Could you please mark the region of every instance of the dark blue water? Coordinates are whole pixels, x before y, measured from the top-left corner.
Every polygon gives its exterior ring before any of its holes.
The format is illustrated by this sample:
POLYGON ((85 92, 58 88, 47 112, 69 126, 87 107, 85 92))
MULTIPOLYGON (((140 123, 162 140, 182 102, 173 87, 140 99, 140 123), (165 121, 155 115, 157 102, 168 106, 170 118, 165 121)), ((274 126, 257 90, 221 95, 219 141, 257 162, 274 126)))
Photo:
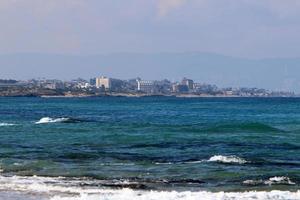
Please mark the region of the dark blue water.
POLYGON ((300 99, 294 98, 174 98, 162 97, 132 98, 112 97, 101 98, 0 98, 0 167, 2 171, 1 176, 8 177, 16 175, 20 176, 63 177, 79 180, 95 180, 99 187, 128 187, 141 189, 168 190, 198 190, 199 188, 211 191, 271 190, 276 189, 293 191, 299 189, 300 181, 300 99), (41 123, 35 124, 42 118, 41 123))

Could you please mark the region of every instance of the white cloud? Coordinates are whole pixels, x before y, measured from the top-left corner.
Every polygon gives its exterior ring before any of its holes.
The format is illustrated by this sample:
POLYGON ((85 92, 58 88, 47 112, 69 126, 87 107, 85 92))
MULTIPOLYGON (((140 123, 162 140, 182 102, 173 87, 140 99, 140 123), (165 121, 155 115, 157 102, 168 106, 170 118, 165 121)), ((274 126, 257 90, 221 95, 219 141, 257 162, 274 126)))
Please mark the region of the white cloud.
POLYGON ((183 5, 183 4, 187 2, 187 0, 159 0, 158 3, 158 13, 159 17, 161 17, 165 16, 172 10, 178 8, 183 5))

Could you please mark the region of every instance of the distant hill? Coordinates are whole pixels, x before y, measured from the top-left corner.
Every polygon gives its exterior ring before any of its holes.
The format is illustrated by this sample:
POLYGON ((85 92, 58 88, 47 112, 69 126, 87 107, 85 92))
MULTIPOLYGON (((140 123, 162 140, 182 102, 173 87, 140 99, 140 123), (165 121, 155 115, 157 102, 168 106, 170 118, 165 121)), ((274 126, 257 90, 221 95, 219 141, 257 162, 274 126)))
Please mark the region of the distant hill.
POLYGON ((208 53, 162 53, 150 54, 128 53, 115 53, 117 54, 80 56, 70 55, 40 54, 22 54, 0 55, 0 79, 24 79, 41 77, 65 79, 70 79, 79 77, 88 78, 103 75, 124 79, 139 77, 146 79, 160 79, 167 78, 171 80, 178 80, 184 77, 188 77, 200 82, 214 83, 221 87, 224 86, 238 86, 257 87, 278 90, 290 90, 300 92, 300 58, 285 58, 263 59, 257 60, 240 58, 208 53))

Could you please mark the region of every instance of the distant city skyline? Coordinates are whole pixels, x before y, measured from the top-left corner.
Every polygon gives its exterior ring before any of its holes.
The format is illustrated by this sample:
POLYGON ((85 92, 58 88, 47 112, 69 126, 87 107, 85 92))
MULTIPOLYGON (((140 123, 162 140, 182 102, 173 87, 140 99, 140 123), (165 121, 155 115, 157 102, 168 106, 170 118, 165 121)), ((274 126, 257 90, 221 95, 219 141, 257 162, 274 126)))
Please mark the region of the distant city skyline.
POLYGON ((0 78, 5 79, 26 79, 42 77, 66 80, 74 79, 80 77, 85 78, 89 78, 103 75, 123 79, 141 77, 147 80, 154 80, 167 78, 173 81, 178 80, 184 77, 188 77, 199 82, 212 83, 224 87, 251 87, 264 88, 277 91, 279 90, 300 92, 300 58, 282 59, 245 59, 215 54, 203 53, 164 53, 148 54, 126 53, 118 54, 96 55, 90 56, 79 56, 44 54, 24 54, 0 55, 0 61, 1 71, 0 78))
POLYGON ((213 84, 200 83, 186 77, 179 81, 171 81, 167 79, 159 80, 145 80, 140 77, 126 80, 122 80, 114 77, 101 76, 87 80, 80 78, 69 81, 65 81, 56 79, 33 79, 21 81, 15 80, 4 80, 0 79, 0 97, 14 96, 57 97, 79 97, 102 96, 124 96, 129 97, 158 96, 197 97, 299 97, 299 94, 295 94, 294 92, 282 91, 272 91, 261 88, 251 88, 243 87, 239 88, 229 87, 219 87, 213 84))

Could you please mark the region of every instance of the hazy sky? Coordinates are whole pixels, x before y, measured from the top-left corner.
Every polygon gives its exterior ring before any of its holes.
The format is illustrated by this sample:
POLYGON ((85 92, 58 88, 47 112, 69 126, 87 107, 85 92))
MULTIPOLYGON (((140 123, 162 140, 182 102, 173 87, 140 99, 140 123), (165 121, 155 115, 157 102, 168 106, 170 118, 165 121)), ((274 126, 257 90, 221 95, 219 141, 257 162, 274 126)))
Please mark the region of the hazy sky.
POLYGON ((215 83, 221 86, 243 86, 290 90, 300 92, 300 0, 0 0, 0 78, 10 78, 23 79, 41 77, 68 79, 79 77, 92 77, 103 75, 125 79, 139 76, 146 79, 153 79, 166 78, 177 80, 185 76, 189 77, 201 82, 215 83), (201 55, 201 52, 213 53, 213 55, 201 55), (216 54, 228 57, 212 56, 216 54), (266 60, 261 58, 277 58, 266 60), (138 53, 133 55, 125 53, 138 53))
POLYGON ((191 51, 210 52, 228 55, 257 58, 268 57, 300 57, 300 0, 0 0, 0 54, 23 52, 71 54, 93 54, 117 52, 185 52, 191 51))

